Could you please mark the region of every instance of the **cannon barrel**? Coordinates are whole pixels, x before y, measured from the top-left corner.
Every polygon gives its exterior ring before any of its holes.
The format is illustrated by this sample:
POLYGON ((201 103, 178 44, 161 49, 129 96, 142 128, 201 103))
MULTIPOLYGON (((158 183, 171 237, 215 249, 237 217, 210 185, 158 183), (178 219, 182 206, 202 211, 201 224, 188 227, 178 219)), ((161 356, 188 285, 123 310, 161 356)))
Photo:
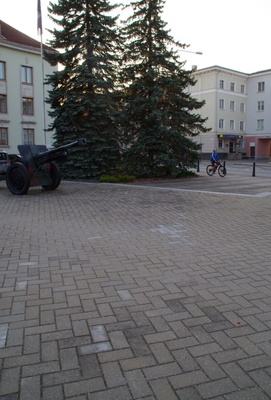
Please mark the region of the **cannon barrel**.
POLYGON ((63 146, 49 150, 33 154, 33 159, 36 164, 41 165, 48 163, 52 161, 58 161, 63 159, 66 158, 67 154, 68 154, 67 150, 74 147, 85 145, 88 143, 85 139, 80 138, 78 140, 63 146))

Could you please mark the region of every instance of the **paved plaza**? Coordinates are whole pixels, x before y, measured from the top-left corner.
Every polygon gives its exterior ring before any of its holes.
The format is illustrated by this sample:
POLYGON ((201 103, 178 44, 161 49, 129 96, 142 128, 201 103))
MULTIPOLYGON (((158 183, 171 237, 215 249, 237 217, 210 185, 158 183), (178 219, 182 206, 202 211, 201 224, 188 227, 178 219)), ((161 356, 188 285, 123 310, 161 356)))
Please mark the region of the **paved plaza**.
POLYGON ((267 171, 252 178, 249 164, 239 175, 240 168, 231 165, 225 178, 207 176, 203 168, 197 178, 132 185, 62 182, 58 190, 51 192, 32 187, 26 196, 14 196, 7 189, 4 182, 0 182, 0 357, 1 367, 0 400, 174 400, 178 399, 189 400, 209 399, 216 400, 266 400, 271 398, 271 175, 267 171))

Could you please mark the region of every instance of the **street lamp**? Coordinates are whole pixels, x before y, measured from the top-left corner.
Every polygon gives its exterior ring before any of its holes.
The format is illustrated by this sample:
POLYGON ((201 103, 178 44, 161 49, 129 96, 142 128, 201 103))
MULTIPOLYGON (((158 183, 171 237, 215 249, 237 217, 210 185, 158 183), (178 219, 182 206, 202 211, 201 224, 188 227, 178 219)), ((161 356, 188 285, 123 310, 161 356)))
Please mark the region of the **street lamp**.
POLYGON ((190 53, 199 55, 203 55, 203 53, 199 51, 195 51, 197 52, 182 49, 179 49, 179 51, 190 53))

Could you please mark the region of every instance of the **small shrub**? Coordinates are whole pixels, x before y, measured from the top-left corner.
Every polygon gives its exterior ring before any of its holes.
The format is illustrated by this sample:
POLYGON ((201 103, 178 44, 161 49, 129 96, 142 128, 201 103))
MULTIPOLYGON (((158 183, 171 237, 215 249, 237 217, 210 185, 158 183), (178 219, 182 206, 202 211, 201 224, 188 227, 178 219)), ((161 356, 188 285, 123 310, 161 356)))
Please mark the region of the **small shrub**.
POLYGON ((135 177, 133 176, 127 175, 117 176, 105 175, 101 175, 100 179, 99 177, 99 182, 114 183, 124 183, 131 182, 135 180, 135 177))

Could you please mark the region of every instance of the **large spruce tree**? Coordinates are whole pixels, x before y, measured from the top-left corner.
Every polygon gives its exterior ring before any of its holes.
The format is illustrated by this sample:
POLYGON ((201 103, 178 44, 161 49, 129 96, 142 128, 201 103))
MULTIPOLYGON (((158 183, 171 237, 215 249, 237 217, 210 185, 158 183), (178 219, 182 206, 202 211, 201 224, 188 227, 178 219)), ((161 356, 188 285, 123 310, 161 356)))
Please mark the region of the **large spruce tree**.
POLYGON ((202 124, 206 121, 195 111, 202 107, 204 103, 198 101, 188 93, 189 86, 195 84, 190 71, 184 70, 184 62, 179 61, 178 48, 185 49, 187 46, 176 41, 170 36, 170 31, 165 29, 166 24, 161 17, 165 0, 140 0, 129 3, 132 10, 131 15, 124 23, 123 33, 126 38, 126 49, 123 59, 122 76, 123 90, 124 94, 122 107, 123 113, 123 132, 122 141, 124 157, 128 170, 139 176, 151 177, 165 175, 177 176, 193 164, 198 156, 199 146, 192 138, 207 130, 202 124))
POLYGON ((53 86, 47 100, 51 107, 50 115, 53 117, 54 121, 51 127, 55 132, 55 145, 60 146, 75 140, 80 137, 87 139, 88 147, 73 149, 70 156, 64 164, 66 175, 80 178, 85 177, 95 177, 104 173, 108 173, 117 164, 119 152, 118 132, 115 121, 116 102, 114 96, 114 86, 119 56, 118 45, 119 37, 116 23, 117 17, 112 17, 112 12, 117 5, 110 5, 108 0, 58 0, 57 4, 50 2, 48 9, 50 17, 56 26, 51 32, 53 39, 49 41, 49 46, 57 51, 45 53, 45 58, 52 65, 61 64, 59 70, 53 74, 47 77, 47 83, 53 86))

